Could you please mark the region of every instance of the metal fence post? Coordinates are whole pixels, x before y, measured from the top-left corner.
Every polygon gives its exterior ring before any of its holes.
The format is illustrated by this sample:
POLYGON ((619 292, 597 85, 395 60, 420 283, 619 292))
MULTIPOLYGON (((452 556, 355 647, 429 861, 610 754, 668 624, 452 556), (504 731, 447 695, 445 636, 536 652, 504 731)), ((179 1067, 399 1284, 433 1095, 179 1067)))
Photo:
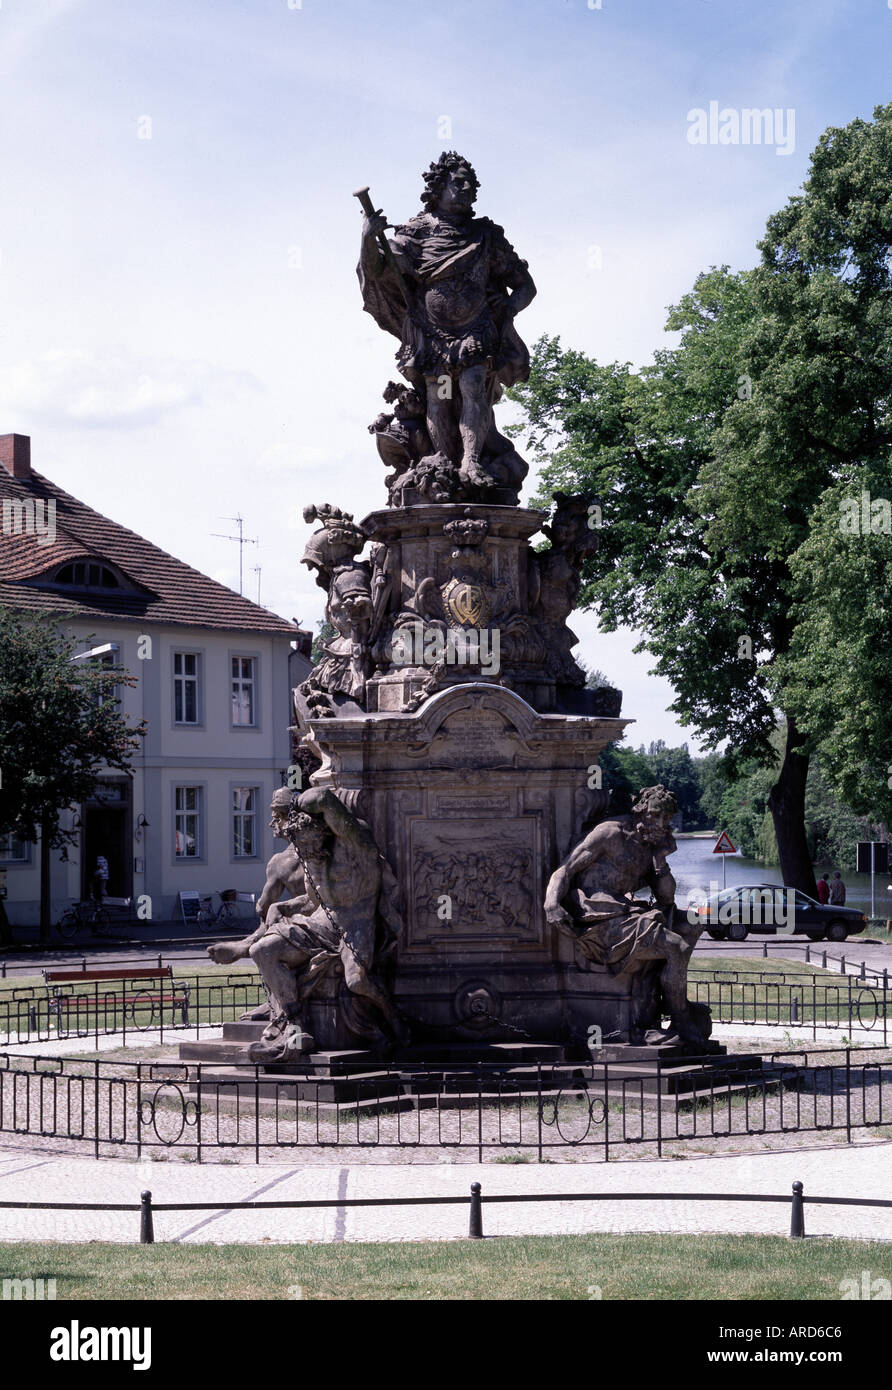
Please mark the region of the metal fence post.
MULTIPOLYGON (((658 1053, 656 1061, 657 1065, 656 1106, 657 1141, 657 1152, 658 1158, 662 1158, 663 1141, 662 1130, 662 1092, 661 1059, 658 1053)), ((607 1123, 607 1111, 605 1102, 605 1127, 607 1123)), ((676 1102, 676 1115, 677 1113, 677 1100, 676 1102)))
POLYGON ((543 1104, 542 1093, 542 1069, 540 1060, 537 1064, 537 1130, 538 1162, 542 1164, 543 1158, 542 1129, 542 1122, 543 1118, 542 1111, 543 1104))
POLYGON ((145 1190, 141 1194, 140 1237, 140 1244, 154 1244, 153 1214, 152 1209, 151 1191, 145 1190))
POLYGON ((796 1181, 792 1185, 791 1225, 790 1238, 805 1238, 805 1232, 803 1190, 803 1185, 801 1181, 796 1181))
POLYGON ((480 1182, 473 1182, 471 1186, 469 1225, 469 1238, 476 1239, 483 1239, 481 1188, 480 1182))
POLYGON ((94 1157, 99 1158, 99 1098, 100 1076, 100 1061, 97 1056, 94 1060, 93 1094, 94 1104, 94 1157))

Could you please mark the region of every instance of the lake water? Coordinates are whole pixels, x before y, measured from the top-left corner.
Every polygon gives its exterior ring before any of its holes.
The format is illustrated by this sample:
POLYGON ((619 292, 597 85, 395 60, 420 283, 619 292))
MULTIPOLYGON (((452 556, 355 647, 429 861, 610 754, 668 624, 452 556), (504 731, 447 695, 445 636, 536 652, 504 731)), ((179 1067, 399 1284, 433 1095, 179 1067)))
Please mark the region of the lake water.
MULTIPOLYGON (((700 837, 678 837, 678 851, 670 857, 669 863, 677 883, 676 901, 684 906, 690 891, 706 895, 722 885, 722 870, 721 857, 711 853, 714 840, 700 837)), ((727 860, 727 886, 762 883, 783 884, 779 866, 765 865, 739 855, 728 855, 727 860)), ((870 876, 848 871, 845 866, 839 865, 847 890, 846 905, 859 908, 870 915, 870 876)), ((892 919, 892 894, 889 890, 892 874, 876 876, 876 917, 892 919)), ((832 878, 833 869, 827 869, 832 878)))

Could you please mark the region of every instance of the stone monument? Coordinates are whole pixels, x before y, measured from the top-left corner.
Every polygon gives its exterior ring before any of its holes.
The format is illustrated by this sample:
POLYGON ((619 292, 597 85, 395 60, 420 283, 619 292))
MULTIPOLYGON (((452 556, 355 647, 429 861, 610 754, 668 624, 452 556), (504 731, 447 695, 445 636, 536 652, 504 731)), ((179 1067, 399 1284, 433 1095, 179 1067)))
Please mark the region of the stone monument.
MULTIPOLYGON (((527 465, 495 424, 495 407, 504 388, 528 376, 529 358, 514 321, 536 292, 529 270, 496 223, 473 214, 479 182, 467 159, 447 151, 423 175, 422 211, 392 231, 364 189, 359 278, 364 307, 396 343, 400 381, 385 385, 386 411, 369 427, 387 475, 388 505, 359 521, 333 503, 308 506, 304 517, 318 523, 302 558, 327 594, 326 615, 335 633, 311 675, 294 692, 294 735, 315 771, 289 810, 286 832, 298 862, 287 901, 265 901, 262 929, 237 948, 257 961, 272 998, 272 1016, 245 1060, 309 1065, 319 1054, 358 1049, 374 1055, 547 1046, 571 1057, 597 1057, 598 1045, 706 1047, 709 1012, 686 1001, 686 966, 698 933, 674 908, 674 883, 665 859, 675 847, 668 827, 675 801, 662 787, 645 790, 630 817, 611 817, 598 770, 599 753, 625 730, 618 689, 586 689, 568 621, 580 589, 579 566, 597 544, 594 497, 557 494, 552 515, 517 505, 527 465), (650 889, 650 905, 632 896, 650 889)), ((234 959, 225 946, 210 949, 217 960, 234 959)))

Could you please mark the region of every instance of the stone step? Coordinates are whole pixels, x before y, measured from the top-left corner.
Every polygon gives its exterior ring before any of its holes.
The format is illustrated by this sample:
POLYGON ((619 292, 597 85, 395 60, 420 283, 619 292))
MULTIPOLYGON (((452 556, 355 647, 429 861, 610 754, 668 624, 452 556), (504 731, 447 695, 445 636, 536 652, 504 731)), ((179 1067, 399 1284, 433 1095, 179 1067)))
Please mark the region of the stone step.
MULTIPOLYGON (((335 1094, 337 1087, 322 1083, 309 1087, 298 1078, 265 1076, 255 1084, 253 1080, 242 1079, 243 1074, 239 1068, 221 1068, 202 1079, 202 1100, 206 1105, 209 1099, 220 1104, 253 1102, 256 1097, 263 1109, 313 1102, 321 1111, 342 1112, 346 1110, 356 1110, 362 1113, 373 1114, 386 1110, 410 1111, 431 1106, 435 1103, 433 1098, 403 1096, 398 1092, 383 1097, 376 1090, 368 1094, 361 1088, 362 1094, 344 1099, 335 1094), (313 1094, 304 1094, 309 1089, 313 1094)), ((190 1098, 197 1099, 198 1087, 194 1083, 189 1086, 190 1098)))
MULTIPOLYGON (((398 1082, 379 1072, 359 1074, 350 1078, 336 1077, 310 1079, 293 1071, 277 1074, 263 1071, 255 1082, 252 1067, 249 1075, 244 1068, 224 1066, 211 1072, 202 1072, 202 1092, 205 1097, 224 1099, 234 1093, 250 1098, 258 1087, 266 1096, 279 1096, 283 1103, 294 1103, 295 1100, 346 1103, 370 1098, 384 1101, 390 1096, 403 1097, 403 1091, 398 1082)), ((193 1083, 191 1091, 197 1093, 197 1083, 193 1083)))
POLYGON ((433 1064, 457 1062, 472 1065, 477 1062, 484 1063, 497 1063, 540 1062, 544 1064, 560 1063, 566 1061, 566 1050, 563 1045, 520 1041, 495 1043, 439 1043, 401 1048, 396 1059, 401 1066, 415 1062, 422 1064, 433 1064))
POLYGON ((224 1023, 222 1032, 224 1040, 231 1041, 252 1041, 260 1039, 267 1023, 260 1021, 251 1021, 240 1020, 233 1022, 224 1023))

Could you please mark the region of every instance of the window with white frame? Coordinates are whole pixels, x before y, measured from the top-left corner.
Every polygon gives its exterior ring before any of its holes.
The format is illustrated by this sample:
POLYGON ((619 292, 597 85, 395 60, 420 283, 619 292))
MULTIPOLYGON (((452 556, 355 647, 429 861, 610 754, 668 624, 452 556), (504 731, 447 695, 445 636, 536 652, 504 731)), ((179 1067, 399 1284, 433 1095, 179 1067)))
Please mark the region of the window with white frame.
POLYGON ((254 726, 256 722, 256 659, 252 657, 232 656, 231 662, 232 726, 254 726))
MULTIPOLYGON (((94 707, 99 708, 110 701, 117 702, 119 698, 118 686, 104 683, 97 683, 92 696, 94 707)), ((90 659, 88 665, 98 671, 107 671, 115 669, 118 665, 118 649, 116 644, 112 644, 114 649, 90 659)))
POLYGON ((200 786, 175 786, 175 858, 180 859, 197 858, 201 856, 202 838, 202 790, 200 786))
POLYGON ((26 843, 19 840, 11 833, 0 835, 0 860, 19 862, 27 862, 28 856, 28 847, 26 843))
POLYGON ((233 856, 237 858, 241 857, 252 858, 257 856, 257 825, 256 821, 259 789, 255 787, 234 787, 233 792, 233 856))
POLYGON ((193 652, 174 652, 174 722, 178 724, 198 724, 200 712, 199 691, 199 672, 200 654, 193 652))

